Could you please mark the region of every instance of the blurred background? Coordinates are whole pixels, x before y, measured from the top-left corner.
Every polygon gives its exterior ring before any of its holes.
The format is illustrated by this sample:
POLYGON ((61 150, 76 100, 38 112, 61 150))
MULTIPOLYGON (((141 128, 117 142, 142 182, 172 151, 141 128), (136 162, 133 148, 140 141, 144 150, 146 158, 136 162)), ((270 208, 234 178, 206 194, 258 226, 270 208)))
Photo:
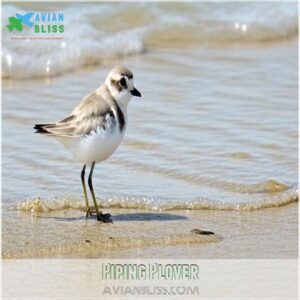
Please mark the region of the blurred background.
POLYGON ((58 209, 83 202, 79 175, 81 167, 60 144, 32 133, 34 123, 46 123, 59 120, 66 116, 83 97, 101 84, 112 67, 119 64, 127 65, 134 73, 136 86, 143 94, 142 100, 132 100, 129 106, 129 126, 123 143, 109 160, 97 166, 94 177, 96 193, 107 206, 153 208, 184 208, 247 209, 280 205, 297 200, 297 171, 298 19, 297 3, 146 3, 10 4, 3 5, 3 23, 16 12, 64 12, 64 30, 60 40, 15 40, 4 25, 2 26, 3 126, 3 205, 20 204, 21 209, 30 209, 37 197, 46 198, 52 204, 55 198, 65 205, 56 204, 58 209))

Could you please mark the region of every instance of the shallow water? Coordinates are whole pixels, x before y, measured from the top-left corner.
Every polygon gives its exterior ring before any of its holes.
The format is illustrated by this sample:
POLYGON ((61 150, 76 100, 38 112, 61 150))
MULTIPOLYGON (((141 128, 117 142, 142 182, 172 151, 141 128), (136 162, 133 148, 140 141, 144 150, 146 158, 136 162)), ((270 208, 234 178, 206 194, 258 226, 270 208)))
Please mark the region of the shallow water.
MULTIPOLYGON (((65 36, 65 46, 63 50, 53 41, 47 45, 36 42, 9 41, 9 34, 4 33, 3 67, 4 71, 3 94, 3 203, 7 205, 19 203, 19 209, 59 209, 76 206, 81 209, 83 201, 79 174, 82 166, 73 161, 69 153, 55 141, 33 133, 32 126, 36 123, 52 122, 64 118, 84 96, 99 86, 112 66, 124 63, 134 71, 136 85, 143 95, 141 100, 133 99, 129 106, 129 124, 125 139, 114 155, 107 161, 96 167, 94 182, 96 193, 104 206, 162 209, 182 208, 247 209, 281 205, 297 200, 297 23, 297 10, 295 4, 266 4, 179 4, 171 7, 167 4, 138 5, 135 9, 130 3, 124 11, 124 5, 87 4, 81 13, 74 15, 76 22, 87 20, 86 27, 101 38, 97 44, 92 34, 78 44, 83 32, 79 31, 75 41, 68 32, 65 36), (117 22, 108 23, 95 18, 97 12, 112 18, 121 11, 121 16, 117 22), (76 44, 77 55, 71 56, 69 50, 76 44), (26 67, 26 61, 34 58, 32 68, 26 67), (46 73, 44 67, 50 59, 50 72, 46 73), (268 15, 261 15, 268 7, 268 15), (22 59, 17 53, 23 50, 22 59), (226 14, 232 10, 231 18, 226 14), (12 60, 7 64, 8 55, 12 60)), ((78 6, 67 5, 62 8, 67 16, 76 10, 78 6)), ((4 6, 4 14, 9 14, 13 6, 4 6)))

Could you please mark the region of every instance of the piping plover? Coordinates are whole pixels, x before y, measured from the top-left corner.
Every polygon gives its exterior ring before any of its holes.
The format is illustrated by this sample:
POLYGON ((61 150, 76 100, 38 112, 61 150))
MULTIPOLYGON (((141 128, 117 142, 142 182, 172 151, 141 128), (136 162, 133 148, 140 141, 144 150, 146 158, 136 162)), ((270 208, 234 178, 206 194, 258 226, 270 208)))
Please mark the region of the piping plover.
POLYGON ((36 133, 40 133, 55 138, 71 151, 75 158, 84 164, 81 174, 81 178, 87 210, 87 217, 92 215, 89 205, 85 181, 85 172, 86 166, 91 166, 88 181, 98 220, 106 223, 112 222, 110 214, 103 214, 99 211, 92 183, 92 177, 95 164, 108 158, 116 149, 124 136, 127 123, 127 106, 132 96, 141 97, 141 93, 134 87, 133 76, 132 72, 127 68, 122 65, 111 70, 106 79, 104 84, 83 99, 70 115, 59 122, 50 124, 38 124, 34 126, 36 133))

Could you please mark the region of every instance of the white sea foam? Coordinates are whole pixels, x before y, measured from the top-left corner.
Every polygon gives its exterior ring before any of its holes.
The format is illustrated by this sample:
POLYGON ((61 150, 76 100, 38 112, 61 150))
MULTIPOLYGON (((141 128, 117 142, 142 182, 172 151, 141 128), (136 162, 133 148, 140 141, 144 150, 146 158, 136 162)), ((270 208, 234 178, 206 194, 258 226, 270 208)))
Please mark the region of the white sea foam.
MULTIPOLYGON (((86 65, 100 64, 108 58, 115 58, 143 53, 148 45, 151 49, 152 44, 159 45, 170 42, 185 43, 193 41, 197 46, 204 42, 240 43, 283 40, 297 35, 297 4, 289 3, 261 3, 245 5, 239 4, 211 4, 205 3, 173 4, 119 4, 90 4, 70 5, 58 10, 64 13, 64 20, 65 32, 61 35, 64 40, 12 40, 13 33, 9 33, 3 26, 3 49, 2 54, 3 78, 26 79, 40 78, 59 75, 86 65), (187 42, 187 36, 191 37, 187 42)), ((9 4, 3 6, 3 19, 5 20, 16 11, 29 11, 16 6, 9 4)), ((30 11, 40 11, 32 6, 30 11)))
MULTIPOLYGON (((165 201, 161 199, 156 199, 144 197, 132 197, 124 196, 105 199, 97 202, 100 208, 114 208, 137 209, 157 211, 178 210, 217 210, 240 211, 249 211, 282 206, 298 201, 298 189, 295 187, 283 192, 272 195, 262 196, 259 200, 248 202, 236 202, 238 203, 216 201, 204 198, 198 198, 191 201, 181 202, 165 201)), ((85 210, 86 208, 84 201, 65 198, 62 198, 51 201, 39 198, 37 199, 31 199, 18 203, 16 207, 18 211, 27 211, 33 213, 48 212, 53 211, 70 209, 85 210)))

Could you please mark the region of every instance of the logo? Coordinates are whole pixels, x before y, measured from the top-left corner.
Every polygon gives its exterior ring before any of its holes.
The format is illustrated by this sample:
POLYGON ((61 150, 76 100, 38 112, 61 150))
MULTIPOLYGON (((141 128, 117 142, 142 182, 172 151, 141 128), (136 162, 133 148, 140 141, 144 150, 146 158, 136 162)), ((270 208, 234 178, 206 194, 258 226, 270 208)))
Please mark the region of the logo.
POLYGON ((13 31, 14 29, 20 32, 24 31, 23 30, 23 24, 28 26, 31 27, 33 26, 33 22, 30 21, 31 17, 35 14, 33 13, 28 13, 22 16, 22 15, 17 13, 15 18, 14 16, 8 18, 9 24, 5 27, 7 27, 9 32, 13 31))
POLYGON ((27 12, 23 13, 19 12, 15 12, 10 16, 8 18, 8 24, 6 25, 7 31, 16 35, 38 35, 57 34, 61 34, 65 31, 64 22, 64 13, 59 12, 59 13, 54 12, 48 13, 43 13, 27 12))

